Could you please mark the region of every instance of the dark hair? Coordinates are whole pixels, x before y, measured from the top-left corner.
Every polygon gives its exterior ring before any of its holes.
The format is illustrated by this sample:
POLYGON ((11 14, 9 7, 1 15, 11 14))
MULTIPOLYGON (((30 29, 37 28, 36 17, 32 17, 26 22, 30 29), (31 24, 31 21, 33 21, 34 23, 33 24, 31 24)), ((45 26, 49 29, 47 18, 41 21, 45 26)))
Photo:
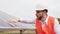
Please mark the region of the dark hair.
POLYGON ((48 10, 46 9, 42 10, 48 12, 48 10))

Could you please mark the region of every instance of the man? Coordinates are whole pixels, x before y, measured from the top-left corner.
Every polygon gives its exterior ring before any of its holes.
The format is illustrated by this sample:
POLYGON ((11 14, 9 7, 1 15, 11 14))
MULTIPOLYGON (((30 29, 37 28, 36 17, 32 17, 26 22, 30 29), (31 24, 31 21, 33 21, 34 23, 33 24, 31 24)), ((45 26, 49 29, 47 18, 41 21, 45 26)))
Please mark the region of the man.
POLYGON ((48 16, 47 12, 48 14, 48 10, 46 9, 42 9, 44 10, 36 10, 36 17, 38 17, 34 20, 30 21, 25 20, 21 20, 17 19, 9 20, 9 22, 13 22, 17 23, 18 22, 27 23, 34 24, 35 22, 36 26, 36 34, 60 34, 59 30, 60 32, 59 27, 60 27, 58 22, 57 19, 53 18, 55 17, 48 16))
POLYGON ((48 9, 45 8, 38 4, 36 8, 37 8, 36 11, 36 16, 37 18, 33 20, 28 20, 24 19, 26 20, 16 19, 9 20, 9 22, 14 22, 15 23, 19 22, 24 23, 35 24, 36 26, 36 34, 60 34, 60 30, 59 21, 58 23, 57 19, 53 18, 55 17, 49 16, 48 16, 47 12, 48 14, 48 9), (40 8, 41 8, 41 9, 40 10, 40 8))

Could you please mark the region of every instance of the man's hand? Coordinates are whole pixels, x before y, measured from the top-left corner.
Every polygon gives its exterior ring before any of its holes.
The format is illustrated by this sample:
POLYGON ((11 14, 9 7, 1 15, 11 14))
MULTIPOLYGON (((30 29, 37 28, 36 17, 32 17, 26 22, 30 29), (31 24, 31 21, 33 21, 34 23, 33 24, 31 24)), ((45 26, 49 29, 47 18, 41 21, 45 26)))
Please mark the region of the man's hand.
POLYGON ((9 20, 8 21, 8 22, 15 23, 20 22, 20 20, 18 19, 11 19, 9 20))

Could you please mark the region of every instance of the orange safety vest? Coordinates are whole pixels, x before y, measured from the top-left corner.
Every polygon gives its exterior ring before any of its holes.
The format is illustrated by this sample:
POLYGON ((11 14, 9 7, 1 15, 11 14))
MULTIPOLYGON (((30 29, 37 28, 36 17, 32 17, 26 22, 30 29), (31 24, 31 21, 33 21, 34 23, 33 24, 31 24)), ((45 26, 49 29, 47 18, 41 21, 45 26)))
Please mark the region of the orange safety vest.
POLYGON ((36 34, 56 34, 54 31, 54 23, 55 19, 54 18, 50 16, 48 19, 47 24, 45 24, 43 31, 42 29, 42 25, 40 21, 41 20, 36 19, 36 34))

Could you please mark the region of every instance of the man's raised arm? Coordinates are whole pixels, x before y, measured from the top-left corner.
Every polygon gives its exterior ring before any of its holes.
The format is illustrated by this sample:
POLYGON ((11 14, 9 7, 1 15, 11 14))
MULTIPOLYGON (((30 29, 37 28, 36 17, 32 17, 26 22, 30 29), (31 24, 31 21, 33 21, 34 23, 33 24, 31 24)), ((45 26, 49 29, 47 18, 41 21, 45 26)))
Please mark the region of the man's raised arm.
POLYGON ((32 20, 26 19, 20 19, 22 20, 18 19, 12 19, 8 20, 9 22, 14 23, 18 23, 19 22, 29 24, 35 24, 35 20, 30 19, 32 20))

